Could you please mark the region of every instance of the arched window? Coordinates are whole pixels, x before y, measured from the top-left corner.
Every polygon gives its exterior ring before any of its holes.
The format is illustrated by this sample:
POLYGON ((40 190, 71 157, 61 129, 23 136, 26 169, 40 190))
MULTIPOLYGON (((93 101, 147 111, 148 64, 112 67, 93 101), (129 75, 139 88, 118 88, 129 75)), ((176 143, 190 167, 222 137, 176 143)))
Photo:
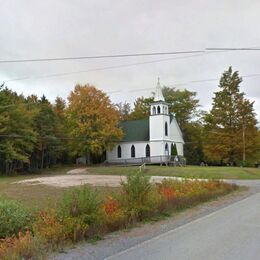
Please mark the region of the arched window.
POLYGON ((121 145, 120 147, 120 144, 117 148, 117 157, 120 158, 122 157, 121 145))
POLYGON ((135 156, 135 146, 133 144, 131 147, 131 157, 134 158, 135 156))
POLYGON ((157 113, 160 114, 161 113, 160 109, 161 111, 160 106, 158 106, 157 109, 157 113))
POLYGON ((146 146, 146 157, 150 157, 150 147, 148 143, 146 146))
POLYGON ((156 113, 156 108, 157 107, 153 106, 153 115, 157 114, 156 113))
POLYGON ((176 156, 177 154, 177 150, 176 145, 172 143, 171 146, 171 154, 172 156, 176 156))
POLYGON ((165 124, 165 136, 168 136, 168 125, 166 121, 165 124))
POLYGON ((165 145, 165 154, 168 155, 169 155, 169 148, 167 142, 165 145))

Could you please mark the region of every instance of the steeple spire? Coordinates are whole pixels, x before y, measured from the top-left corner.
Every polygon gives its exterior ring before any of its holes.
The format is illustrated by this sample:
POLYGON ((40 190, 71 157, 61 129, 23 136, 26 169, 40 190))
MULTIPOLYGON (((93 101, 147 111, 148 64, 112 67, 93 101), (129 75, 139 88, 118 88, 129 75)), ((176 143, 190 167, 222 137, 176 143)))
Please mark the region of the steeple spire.
POLYGON ((160 83, 160 79, 158 76, 158 80, 154 96, 154 101, 165 101, 164 97, 162 93, 162 89, 160 83))

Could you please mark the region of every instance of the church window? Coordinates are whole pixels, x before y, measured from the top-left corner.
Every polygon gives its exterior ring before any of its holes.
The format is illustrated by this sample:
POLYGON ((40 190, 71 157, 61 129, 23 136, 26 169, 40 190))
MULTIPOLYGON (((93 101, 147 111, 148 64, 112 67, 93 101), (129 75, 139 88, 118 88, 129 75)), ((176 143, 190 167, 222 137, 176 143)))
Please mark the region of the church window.
POLYGON ((122 152, 120 144, 117 149, 117 157, 120 158, 122 157, 122 152))
POLYGON ((153 106, 153 115, 157 114, 156 113, 156 108, 157 107, 153 106))
POLYGON ((165 136, 168 136, 168 125, 166 121, 165 124, 165 136))
POLYGON ((150 147, 148 143, 146 146, 146 157, 150 157, 150 147))
POLYGON ((131 157, 134 158, 135 156, 135 146, 133 144, 131 147, 131 157))
POLYGON ((167 143, 166 142, 165 149, 165 154, 168 155, 169 155, 169 148, 167 143))
POLYGON ((157 109, 157 113, 160 114, 161 113, 160 109, 161 111, 160 106, 158 106, 157 109))

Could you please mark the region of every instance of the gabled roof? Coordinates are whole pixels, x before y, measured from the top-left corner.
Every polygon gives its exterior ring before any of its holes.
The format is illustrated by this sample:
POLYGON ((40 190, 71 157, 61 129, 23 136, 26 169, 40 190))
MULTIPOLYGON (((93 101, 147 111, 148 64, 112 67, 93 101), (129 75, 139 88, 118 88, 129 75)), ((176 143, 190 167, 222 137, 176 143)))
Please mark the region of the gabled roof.
POLYGON ((145 118, 145 119, 129 121, 123 121, 120 123, 120 127, 122 128, 124 135, 123 139, 121 140, 124 142, 143 141, 149 141, 149 118, 145 118))
POLYGON ((175 125, 180 136, 183 142, 184 142, 183 137, 183 135, 178 123, 173 113, 171 113, 170 116, 170 124, 173 120, 175 123, 175 125))

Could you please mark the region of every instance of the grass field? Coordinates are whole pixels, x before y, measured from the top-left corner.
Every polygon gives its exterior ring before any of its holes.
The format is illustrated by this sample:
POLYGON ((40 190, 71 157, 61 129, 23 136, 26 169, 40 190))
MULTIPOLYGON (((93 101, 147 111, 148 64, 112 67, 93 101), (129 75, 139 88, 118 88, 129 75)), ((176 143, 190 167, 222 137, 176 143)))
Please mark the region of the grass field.
MULTIPOLYGON (((145 170, 145 174, 152 176, 176 176, 190 178, 196 178, 219 179, 260 179, 260 168, 253 168, 231 167, 203 167, 197 166, 177 167, 155 166, 147 166, 145 170)), ((126 175, 135 170, 138 170, 138 167, 89 167, 87 171, 91 174, 97 174, 118 175, 126 175)))

